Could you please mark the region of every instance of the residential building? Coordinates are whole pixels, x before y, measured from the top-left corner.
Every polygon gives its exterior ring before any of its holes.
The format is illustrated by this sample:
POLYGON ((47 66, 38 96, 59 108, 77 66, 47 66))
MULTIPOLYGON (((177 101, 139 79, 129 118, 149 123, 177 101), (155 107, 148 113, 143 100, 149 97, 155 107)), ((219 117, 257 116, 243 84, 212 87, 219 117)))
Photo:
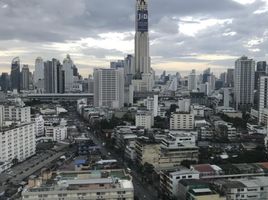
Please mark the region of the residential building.
POLYGON ((35 121, 36 131, 36 137, 44 136, 45 134, 45 128, 44 126, 45 122, 42 115, 39 115, 35 116, 32 120, 34 123, 35 121))
POLYGON ((10 162, 14 159, 16 159, 20 162, 35 154, 36 149, 35 136, 35 123, 31 122, 29 123, 23 123, 15 125, 7 126, 1 129, 0 134, 1 135, 0 140, 0 160, 10 162))
POLYGON ((185 179, 199 179, 199 172, 183 167, 179 166, 176 170, 164 170, 160 171, 160 187, 161 193, 171 199, 174 197, 178 197, 179 195, 178 185, 180 180, 185 179))
POLYGON ((124 101, 124 70, 122 69, 95 69, 94 72, 94 104, 97 108, 98 107, 120 108, 123 107, 124 101))
POLYGON ((45 133, 46 137, 54 138, 53 139, 53 141, 58 142, 62 141, 66 139, 67 139, 67 127, 62 125, 57 125, 59 126, 46 126, 45 129, 45 133))
POLYGON ((268 76, 261 76, 260 79, 259 96, 259 123, 260 123, 265 120, 263 118, 264 109, 267 109, 268 107, 268 76))
POLYGON ((134 190, 132 182, 131 177, 126 174, 121 170, 111 170, 107 171, 89 171, 83 172, 79 171, 67 172, 58 172, 56 180, 51 180, 52 184, 44 181, 38 182, 37 180, 35 184, 30 184, 23 189, 22 193, 22 199, 28 200, 47 199, 59 199, 63 200, 80 199, 103 199, 116 200, 121 199, 130 200, 134 200, 134 190), (118 173, 122 177, 127 177, 131 179, 123 178, 118 177, 118 173))
POLYGON ((154 123, 154 117, 152 113, 153 112, 147 111, 137 111, 135 118, 135 126, 140 127, 142 127, 146 129, 151 129, 153 127, 154 123))
POLYGON ((149 97, 146 97, 148 98, 144 100, 144 105, 148 108, 146 109, 152 112, 154 117, 158 116, 158 95, 154 95, 154 97, 153 98, 149 97))
POLYGON ((189 91, 193 91, 197 90, 197 77, 196 72, 197 71, 193 70, 192 71, 188 76, 188 89, 189 91))
POLYGON ((255 61, 245 56, 244 56, 235 61, 235 75, 234 82, 235 88, 234 86, 235 91, 234 93, 235 105, 236 109, 241 110, 249 110, 253 104, 254 98, 254 85, 255 61))
POLYGON ((174 112, 175 113, 171 113, 170 122, 170 129, 173 130, 189 130, 194 129, 194 114, 192 113, 174 112))

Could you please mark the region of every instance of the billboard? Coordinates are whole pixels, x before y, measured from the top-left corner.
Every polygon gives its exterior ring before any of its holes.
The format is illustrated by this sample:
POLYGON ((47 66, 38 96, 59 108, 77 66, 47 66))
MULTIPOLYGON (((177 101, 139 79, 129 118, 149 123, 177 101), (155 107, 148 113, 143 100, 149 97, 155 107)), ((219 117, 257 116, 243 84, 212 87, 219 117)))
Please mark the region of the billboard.
POLYGON ((139 10, 137 14, 138 31, 139 32, 148 32, 148 11, 146 10, 139 10))

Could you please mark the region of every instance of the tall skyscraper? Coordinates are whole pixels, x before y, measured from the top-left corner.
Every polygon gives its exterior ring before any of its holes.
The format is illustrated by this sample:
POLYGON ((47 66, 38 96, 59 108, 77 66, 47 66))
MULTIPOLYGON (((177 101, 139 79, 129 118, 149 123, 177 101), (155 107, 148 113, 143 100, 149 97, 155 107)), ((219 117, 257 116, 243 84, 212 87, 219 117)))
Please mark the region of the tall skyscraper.
POLYGON ((235 73, 234 80, 235 96, 234 94, 236 109, 238 109, 244 111, 249 110, 253 104, 254 100, 254 87, 255 61, 252 59, 248 59, 248 57, 244 56, 235 61, 235 73))
POLYGON ((188 76, 188 90, 191 91, 196 90, 197 88, 197 79, 196 72, 197 71, 193 70, 192 71, 188 76))
POLYGON ((135 74, 135 70, 134 57, 131 55, 127 55, 127 56, 124 60, 124 67, 125 81, 125 85, 127 86, 131 85, 133 77, 135 74))
POLYGON ((150 73, 150 63, 149 48, 149 44, 148 23, 148 0, 136 0, 136 24, 135 45, 135 62, 136 68, 135 66, 137 76, 141 76, 142 73, 150 73))
POLYGON ((124 103, 124 70, 122 69, 95 69, 94 72, 94 105, 97 107, 102 107, 119 108, 123 107, 124 103))
POLYGON ((30 80, 30 73, 28 65, 23 65, 23 67, 21 73, 22 91, 23 90, 29 90, 30 80))
POLYGON ((264 61, 259 61, 261 62, 257 62, 257 68, 255 74, 255 85, 254 83, 255 87, 254 85, 255 90, 258 90, 259 89, 259 85, 260 77, 267 74, 267 69, 266 62, 264 61))
POLYGON ((1 86, 1 90, 5 92, 7 92, 10 88, 10 78, 8 74, 9 73, 2 73, 1 78, 1 82, 0 80, 1 86))
POLYGON ((229 87, 233 87, 234 85, 234 69, 227 69, 227 81, 226 79, 227 83, 228 88, 229 87))
POLYGON ((265 108, 266 110, 268 107, 268 76, 262 76, 260 77, 259 92, 259 106, 258 104, 259 110, 259 122, 264 121, 262 120, 263 116, 263 112, 265 108))
POLYGON ((44 63, 44 77, 45 93, 64 93, 64 73, 62 69, 62 66, 58 60, 53 58, 52 61, 48 61, 44 63))
POLYGON ((65 92, 68 93, 72 92, 73 91, 74 77, 74 65, 72 59, 71 60, 70 55, 66 55, 68 56, 63 60, 63 66, 65 87, 65 92))
POLYGON ((19 57, 15 57, 12 61, 10 77, 11 85, 11 90, 17 90, 19 93, 20 89, 20 61, 19 57))
POLYGON ((37 57, 39 58, 36 58, 35 63, 34 80, 34 84, 35 88, 37 91, 37 93, 43 93, 44 91, 44 63, 42 58, 41 57, 37 57))

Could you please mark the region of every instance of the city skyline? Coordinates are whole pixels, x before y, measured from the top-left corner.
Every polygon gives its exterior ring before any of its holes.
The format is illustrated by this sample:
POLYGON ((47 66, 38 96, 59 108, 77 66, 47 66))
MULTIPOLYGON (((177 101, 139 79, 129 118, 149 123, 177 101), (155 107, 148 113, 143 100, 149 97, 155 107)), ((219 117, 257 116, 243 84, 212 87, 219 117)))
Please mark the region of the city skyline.
MULTIPOLYGON (((62 61, 69 53, 82 75, 92 74, 94 67, 108 67, 110 61, 121 59, 128 54, 134 54, 135 16, 135 1, 127 1, 119 0, 117 4, 109 5, 109 2, 102 0, 76 1, 75 5, 72 1, 43 1, 37 3, 33 0, 23 2, 2 0, 0 4, 0 20, 2 25, 0 29, 0 44, 1 48, 0 57, 0 72, 9 72, 12 59, 19 55, 22 64, 28 64, 32 71, 35 59, 40 56, 45 60, 49 60, 54 57, 62 61), (40 20, 36 22, 36 16, 40 16, 40 20), (18 16, 23 15, 23 20, 18 16), (69 14, 66 18, 65 12, 69 14)), ((267 0, 226 0, 219 2, 208 0, 199 1, 195 0, 184 2, 172 0, 168 5, 161 1, 157 0, 150 3, 149 8, 150 18, 149 22, 150 32, 150 47, 152 66, 158 74, 161 70, 172 71, 189 71, 194 68, 200 71, 210 66, 214 70, 224 70, 234 66, 234 61, 244 54, 257 61, 267 59, 265 48, 268 36, 268 30, 266 26, 267 10, 267 0)))

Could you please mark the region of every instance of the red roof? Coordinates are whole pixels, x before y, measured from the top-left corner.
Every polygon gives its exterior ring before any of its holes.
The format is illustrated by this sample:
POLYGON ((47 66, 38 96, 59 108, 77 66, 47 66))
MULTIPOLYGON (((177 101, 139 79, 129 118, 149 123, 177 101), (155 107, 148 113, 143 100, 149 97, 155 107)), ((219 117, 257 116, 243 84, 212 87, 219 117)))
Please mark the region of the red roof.
POLYGON ((203 173, 206 172, 212 172, 212 173, 216 171, 210 166, 212 165, 209 164, 202 164, 198 165, 194 165, 193 168, 199 172, 203 173))

